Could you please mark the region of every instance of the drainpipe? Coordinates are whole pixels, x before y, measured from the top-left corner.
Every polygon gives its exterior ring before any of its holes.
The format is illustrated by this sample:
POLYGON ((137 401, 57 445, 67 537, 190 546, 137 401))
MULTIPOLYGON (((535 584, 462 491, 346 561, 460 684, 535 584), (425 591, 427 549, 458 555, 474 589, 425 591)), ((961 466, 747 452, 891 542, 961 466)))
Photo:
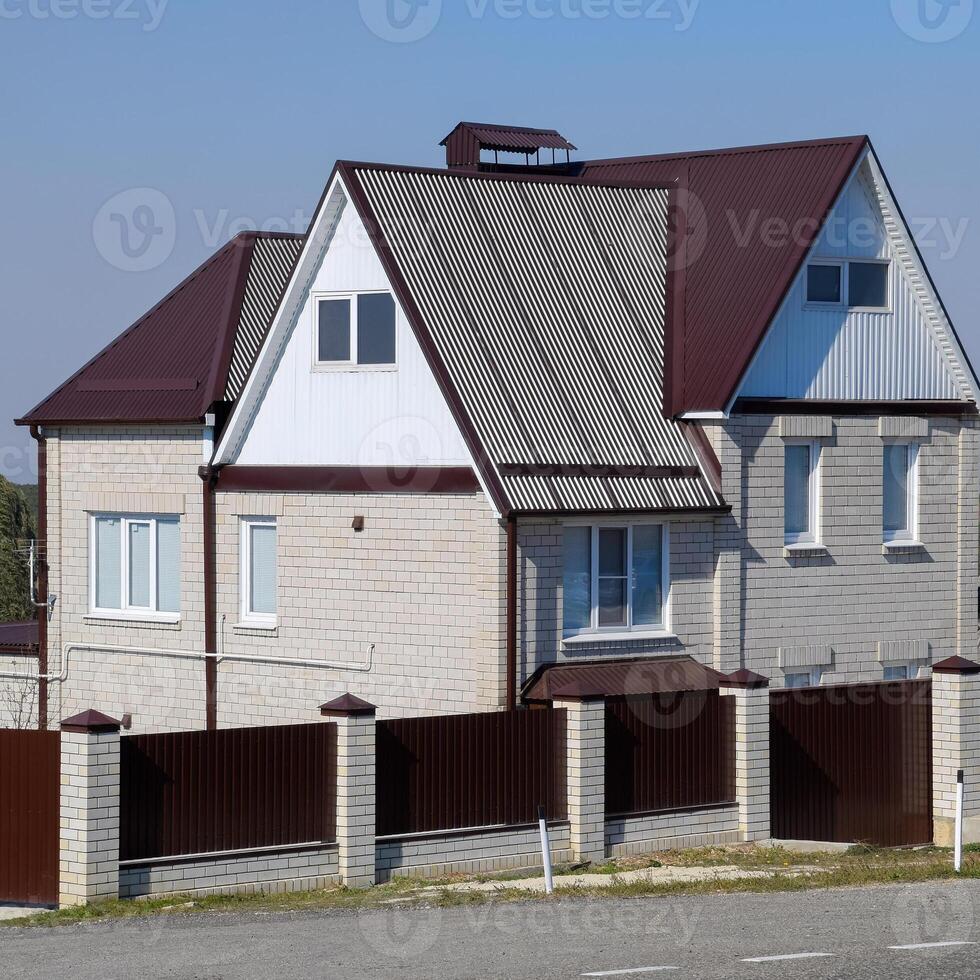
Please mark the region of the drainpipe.
POLYGON ((45 676, 48 672, 48 562, 47 539, 47 465, 46 442, 40 426, 30 426, 30 433, 37 443, 38 471, 38 524, 37 529, 38 551, 38 574, 37 589, 38 645, 38 730, 46 730, 48 726, 48 682, 45 676))
POLYGON ((217 729, 217 693, 218 671, 217 648, 216 577, 215 563, 216 551, 216 528, 215 487, 219 477, 219 470, 209 465, 200 467, 199 472, 203 485, 202 503, 203 507, 203 557, 205 644, 206 727, 209 732, 217 729))
POLYGON ((517 592, 518 588, 517 561, 517 527, 516 518, 510 514, 507 518, 506 549, 506 671, 506 699, 508 712, 517 709, 517 691, 518 601, 517 592))

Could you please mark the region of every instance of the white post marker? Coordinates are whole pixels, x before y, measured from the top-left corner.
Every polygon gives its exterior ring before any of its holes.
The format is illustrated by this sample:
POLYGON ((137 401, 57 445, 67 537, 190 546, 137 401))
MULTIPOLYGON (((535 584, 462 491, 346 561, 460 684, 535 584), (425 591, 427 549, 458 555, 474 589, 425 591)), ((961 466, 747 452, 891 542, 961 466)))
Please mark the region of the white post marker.
POLYGON ((954 856, 954 867, 957 874, 961 873, 962 865, 963 841, 963 819, 964 797, 964 781, 965 777, 964 770, 960 769, 957 774, 956 811, 954 856))
POLYGON ((549 895, 553 894, 554 888, 552 862, 551 864, 550 844, 544 806, 538 806, 539 825, 546 889, 546 893, 549 895))

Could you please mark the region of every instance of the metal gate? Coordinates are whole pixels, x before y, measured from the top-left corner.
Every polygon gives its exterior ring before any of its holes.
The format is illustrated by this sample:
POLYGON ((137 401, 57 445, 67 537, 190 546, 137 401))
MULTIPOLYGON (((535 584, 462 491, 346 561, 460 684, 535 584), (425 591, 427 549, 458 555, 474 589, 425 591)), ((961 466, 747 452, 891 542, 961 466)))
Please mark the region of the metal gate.
POLYGON ((771 695, 771 831, 775 839, 866 843, 879 846, 924 844, 932 841, 932 733, 931 680, 773 691, 771 695))
POLYGON ((60 732, 0 730, 0 901, 42 905, 57 904, 59 898, 60 732))

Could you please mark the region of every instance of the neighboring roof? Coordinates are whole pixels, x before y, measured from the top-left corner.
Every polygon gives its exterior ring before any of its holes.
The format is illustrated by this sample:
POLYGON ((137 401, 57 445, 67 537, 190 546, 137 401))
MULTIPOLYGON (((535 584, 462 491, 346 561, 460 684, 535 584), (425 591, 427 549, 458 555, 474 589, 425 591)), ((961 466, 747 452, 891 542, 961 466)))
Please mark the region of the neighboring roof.
POLYGON ((445 147, 458 131, 463 130, 474 136, 483 148, 505 152, 528 153, 544 148, 551 149, 573 150, 578 149, 555 129, 539 129, 478 123, 462 122, 439 144, 445 147))
POLYGON ((160 422, 198 422, 243 381, 254 353, 261 344, 303 242, 303 236, 248 232, 235 237, 57 390, 17 422, 21 424, 160 422))
POLYGON ((664 418, 662 410, 668 194, 667 189, 589 186, 577 181, 345 164, 340 169, 368 228, 376 231, 381 256, 393 255, 392 279, 403 281, 403 304, 417 331, 429 337, 511 510, 524 512, 706 509, 724 504, 700 470, 699 459, 681 424, 664 418))
POLYGON ((0 623, 0 653, 11 653, 20 654, 37 652, 39 642, 39 631, 38 624, 35 620, 7 623, 0 623))
POLYGON ((718 690, 725 677, 716 671, 699 663, 690 657, 666 659, 641 659, 553 664, 539 668, 523 687, 522 697, 525 702, 547 702, 556 698, 583 699, 606 697, 639 696, 647 694, 718 690))
POLYGON ((870 143, 865 136, 847 138, 584 162, 579 172, 583 180, 635 181, 640 185, 676 183, 681 194, 679 204, 687 220, 687 259, 676 279, 677 319, 670 324, 667 357, 670 374, 668 413, 725 410, 739 382, 847 180, 870 143), (780 243, 767 229, 787 229, 780 243))

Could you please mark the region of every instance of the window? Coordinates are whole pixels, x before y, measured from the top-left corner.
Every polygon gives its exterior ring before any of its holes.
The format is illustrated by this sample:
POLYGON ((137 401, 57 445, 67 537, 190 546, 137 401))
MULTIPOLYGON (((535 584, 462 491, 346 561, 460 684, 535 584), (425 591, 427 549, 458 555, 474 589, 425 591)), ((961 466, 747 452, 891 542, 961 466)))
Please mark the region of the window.
POLYGON ((918 446, 913 443, 886 443, 883 448, 883 535, 886 543, 915 542, 917 533, 917 518, 918 446))
POLYGON ((814 442, 787 443, 784 450, 784 507, 785 541, 787 545, 799 545, 816 544, 819 540, 818 518, 819 514, 819 444, 814 442))
POLYGON ((821 673, 819 669, 812 669, 812 670, 796 672, 787 672, 784 676, 785 686, 788 688, 801 688, 815 686, 819 686, 821 677, 821 673))
POLYGON ((850 308, 883 309, 888 307, 888 264, 880 262, 862 262, 850 261, 848 265, 848 304, 850 308))
POLYGON ((836 264, 810 263, 807 270, 807 302, 839 305, 842 301, 842 265, 836 264))
POLYGON ((594 631, 634 631, 667 629, 666 610, 668 591, 668 534, 665 525, 646 524, 623 526, 566 526, 564 534, 563 629, 565 636, 594 631))
POLYGON ((277 621, 277 529, 275 520, 267 518, 249 518, 242 521, 241 569, 241 599, 243 623, 262 626, 275 626, 277 621))
POLYGON ((889 263, 884 261, 837 260, 818 260, 808 264, 806 283, 806 304, 833 306, 845 306, 852 309, 887 310, 889 306, 888 292, 889 276, 889 263))
POLYGON ((315 360, 319 365, 392 366, 396 361, 396 320, 394 299, 389 292, 322 297, 316 300, 315 360))
POLYGON ((913 675, 911 666, 907 664, 896 665, 884 666, 884 681, 900 681, 912 679, 913 675))
POLYGON ((92 518, 91 539, 90 607, 92 613, 114 615, 151 616, 176 616, 180 611, 180 522, 176 517, 99 515, 92 518))

